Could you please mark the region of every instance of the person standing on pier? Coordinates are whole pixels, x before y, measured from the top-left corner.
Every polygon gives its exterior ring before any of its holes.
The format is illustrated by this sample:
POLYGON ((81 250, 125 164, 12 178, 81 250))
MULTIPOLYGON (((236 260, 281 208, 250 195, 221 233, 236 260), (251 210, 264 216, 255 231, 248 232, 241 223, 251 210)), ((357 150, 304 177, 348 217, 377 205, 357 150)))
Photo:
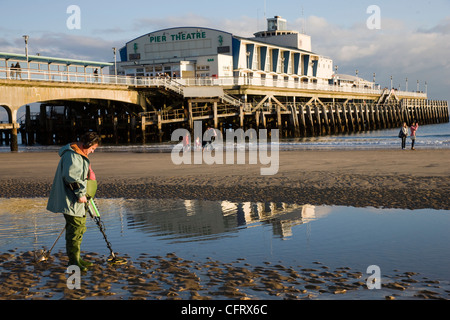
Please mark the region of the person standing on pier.
POLYGON ((406 122, 404 122, 402 127, 400 131, 399 136, 402 140, 402 150, 405 150, 406 148, 406 141, 408 134, 408 128, 406 122))
POLYGON ((98 82, 98 69, 96 68, 93 73, 94 73, 94 78, 95 82, 98 82))
POLYGON ((18 61, 15 66, 15 70, 16 80, 17 78, 18 80, 19 76, 22 81, 21 71, 21 67, 18 61))
POLYGON ((410 137, 412 141, 412 145, 411 150, 415 150, 415 148, 416 132, 417 131, 419 126, 417 121, 412 124, 410 128, 411 133, 410 137))
POLYGON ((63 213, 66 223, 66 250, 69 260, 69 265, 75 265, 79 267, 81 271, 85 271, 93 264, 80 259, 81 244, 86 228, 86 205, 89 197, 94 197, 96 190, 96 180, 94 172, 92 170, 88 156, 95 151, 98 146, 100 139, 96 133, 92 132, 88 132, 82 136, 79 142, 71 143, 63 147, 59 151, 60 159, 53 182, 47 206, 47 210, 56 213, 63 213))
POLYGON ((15 65, 12 63, 10 67, 10 79, 14 79, 15 75, 15 65))

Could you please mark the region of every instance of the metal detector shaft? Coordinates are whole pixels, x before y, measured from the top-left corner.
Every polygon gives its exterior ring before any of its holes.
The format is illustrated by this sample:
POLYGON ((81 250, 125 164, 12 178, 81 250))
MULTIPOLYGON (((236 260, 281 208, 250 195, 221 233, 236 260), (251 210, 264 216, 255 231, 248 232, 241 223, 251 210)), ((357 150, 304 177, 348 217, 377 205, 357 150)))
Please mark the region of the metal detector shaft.
POLYGON ((115 259, 115 255, 111 247, 111 245, 107 238, 104 228, 100 219, 100 215, 95 203, 92 198, 88 200, 87 208, 89 213, 96 223, 99 229, 103 236, 107 246, 110 251, 112 257, 115 259))
POLYGON ((42 256, 36 257, 36 261, 39 262, 46 261, 49 257, 51 252, 59 239, 65 230, 66 229, 64 225, 64 227, 54 242, 52 246, 49 251, 45 251, 40 255, 42 256))
POLYGON ((66 228, 64 225, 64 227, 61 231, 57 238, 50 249, 47 254, 50 255, 51 252, 59 239, 65 230, 66 228))

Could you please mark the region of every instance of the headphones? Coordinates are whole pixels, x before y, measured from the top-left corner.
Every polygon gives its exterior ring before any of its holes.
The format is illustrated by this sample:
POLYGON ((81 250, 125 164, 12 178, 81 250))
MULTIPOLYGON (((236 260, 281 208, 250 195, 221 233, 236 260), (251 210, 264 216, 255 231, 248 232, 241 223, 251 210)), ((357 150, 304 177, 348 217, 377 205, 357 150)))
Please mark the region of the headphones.
POLYGON ((100 142, 100 138, 96 132, 87 132, 80 139, 83 145, 83 148, 87 149, 94 145, 99 143, 100 142))

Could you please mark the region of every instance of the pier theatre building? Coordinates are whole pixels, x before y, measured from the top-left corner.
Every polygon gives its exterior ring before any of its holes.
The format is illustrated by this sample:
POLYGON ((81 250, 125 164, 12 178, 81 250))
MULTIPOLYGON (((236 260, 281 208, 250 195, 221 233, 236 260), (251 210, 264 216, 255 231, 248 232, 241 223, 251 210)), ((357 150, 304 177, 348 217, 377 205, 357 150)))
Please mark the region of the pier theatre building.
POLYGON ((269 82, 276 80, 292 80, 296 82, 324 84, 328 84, 333 75, 333 61, 329 58, 312 52, 310 36, 294 31, 288 31, 286 20, 278 16, 268 19, 268 30, 255 33, 253 38, 243 38, 223 31, 199 27, 185 27, 165 29, 147 34, 130 41, 120 50, 121 61, 117 65, 117 75, 150 77, 167 76, 174 78, 216 78, 220 79, 229 78, 250 78, 254 81, 269 82))

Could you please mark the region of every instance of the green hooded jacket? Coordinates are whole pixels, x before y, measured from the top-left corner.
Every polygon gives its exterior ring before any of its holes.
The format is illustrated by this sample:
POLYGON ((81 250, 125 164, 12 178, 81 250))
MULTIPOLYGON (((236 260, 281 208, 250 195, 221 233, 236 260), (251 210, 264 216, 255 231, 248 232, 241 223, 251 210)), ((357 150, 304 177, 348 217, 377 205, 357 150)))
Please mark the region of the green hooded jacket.
POLYGON ((60 149, 59 152, 60 160, 55 175, 50 194, 47 206, 47 210, 56 213, 62 213, 72 216, 83 217, 86 213, 84 203, 78 203, 78 199, 87 195, 87 180, 89 176, 90 168, 90 162, 87 156, 83 154, 76 144, 68 144, 60 149), (79 188, 75 190, 71 190, 68 185, 76 182, 79 184, 79 188))

